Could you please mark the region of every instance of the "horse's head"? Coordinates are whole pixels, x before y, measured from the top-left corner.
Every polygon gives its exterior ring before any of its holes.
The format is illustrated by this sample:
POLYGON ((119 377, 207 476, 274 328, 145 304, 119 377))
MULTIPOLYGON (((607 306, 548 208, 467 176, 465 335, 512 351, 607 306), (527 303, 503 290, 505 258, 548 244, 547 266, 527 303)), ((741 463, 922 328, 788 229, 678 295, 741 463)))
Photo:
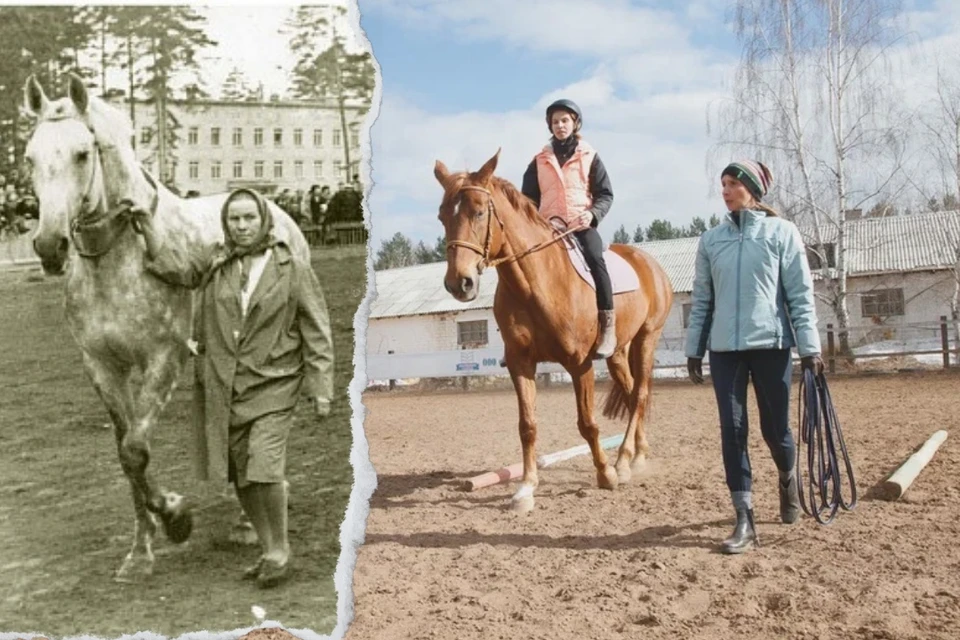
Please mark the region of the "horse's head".
POLYGON ((70 74, 66 83, 67 97, 50 101, 33 75, 27 80, 24 91, 26 111, 37 119, 37 125, 25 149, 25 157, 31 172, 33 188, 39 203, 39 225, 33 239, 34 250, 40 258, 44 271, 49 274, 59 274, 63 272, 68 250, 69 225, 83 212, 105 204, 104 182, 99 149, 89 118, 90 100, 86 88, 78 77, 70 74))
POLYGON ((493 176, 500 150, 474 174, 461 173, 451 174, 443 163, 438 160, 433 173, 445 191, 439 211, 439 219, 444 227, 447 246, 447 259, 448 267, 444 280, 445 289, 461 302, 473 301, 478 295, 480 274, 491 258, 499 253, 503 235, 503 225, 494 205, 494 191, 493 176))

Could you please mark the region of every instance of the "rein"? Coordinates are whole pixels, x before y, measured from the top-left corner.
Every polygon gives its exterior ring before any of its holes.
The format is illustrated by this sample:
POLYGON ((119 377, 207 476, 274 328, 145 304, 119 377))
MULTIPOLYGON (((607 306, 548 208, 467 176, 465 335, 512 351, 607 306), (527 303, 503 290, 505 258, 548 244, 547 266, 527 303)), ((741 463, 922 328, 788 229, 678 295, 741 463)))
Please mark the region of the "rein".
POLYGON ((852 467, 824 374, 815 375, 810 369, 805 369, 802 374, 799 391, 800 438, 797 447, 797 460, 796 469, 801 507, 807 515, 811 515, 822 525, 830 524, 841 506, 846 512, 854 509, 857 502, 857 489, 852 467), (845 502, 841 493, 841 471, 837 454, 838 445, 843 457, 851 498, 849 503, 845 502), (804 487, 800 473, 803 443, 807 445, 807 465, 809 497, 809 508, 804 498, 804 487))
POLYGON ((570 229, 561 233, 554 232, 555 236, 551 240, 538 243, 517 254, 513 254, 500 258, 490 259, 490 247, 492 240, 492 221, 495 216, 500 226, 501 232, 505 232, 504 223, 495 206, 491 192, 483 187, 469 185, 461 187, 459 191, 471 190, 480 191, 488 196, 487 204, 488 212, 487 230, 483 247, 467 241, 453 240, 446 243, 446 249, 449 253, 450 247, 464 247, 480 255, 481 259, 478 269, 481 273, 486 267, 496 267, 502 264, 509 264, 557 242, 576 231, 576 229, 570 229))

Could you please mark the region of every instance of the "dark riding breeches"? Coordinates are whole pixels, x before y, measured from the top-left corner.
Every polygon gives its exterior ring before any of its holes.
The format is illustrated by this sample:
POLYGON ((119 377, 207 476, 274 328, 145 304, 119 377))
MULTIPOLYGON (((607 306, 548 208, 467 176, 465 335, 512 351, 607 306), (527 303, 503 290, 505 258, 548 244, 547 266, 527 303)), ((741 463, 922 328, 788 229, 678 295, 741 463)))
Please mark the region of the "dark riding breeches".
POLYGON ((613 296, 611 282, 603 256, 603 241, 596 228, 589 228, 582 231, 575 232, 574 235, 582 248, 585 260, 592 273, 596 287, 596 294, 598 310, 613 310, 613 296))

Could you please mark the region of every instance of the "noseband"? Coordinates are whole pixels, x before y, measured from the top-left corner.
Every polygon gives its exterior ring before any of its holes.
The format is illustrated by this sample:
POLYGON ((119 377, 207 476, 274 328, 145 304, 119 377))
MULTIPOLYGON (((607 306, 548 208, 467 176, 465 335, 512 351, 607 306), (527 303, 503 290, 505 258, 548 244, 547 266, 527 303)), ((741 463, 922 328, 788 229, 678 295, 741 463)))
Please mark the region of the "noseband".
POLYGON ((500 226, 501 233, 505 233, 505 227, 502 219, 497 210, 493 200, 493 195, 489 190, 478 186, 468 185, 460 187, 459 192, 470 190, 479 191, 487 195, 487 207, 488 211, 486 235, 483 247, 471 242, 460 240, 453 240, 446 243, 447 253, 453 247, 464 247, 480 255, 481 259, 478 265, 478 272, 482 273, 484 269, 514 262, 528 255, 557 242, 576 231, 576 227, 560 233, 554 231, 555 236, 551 240, 538 243, 520 253, 490 260, 490 248, 492 240, 492 221, 495 216, 500 226))

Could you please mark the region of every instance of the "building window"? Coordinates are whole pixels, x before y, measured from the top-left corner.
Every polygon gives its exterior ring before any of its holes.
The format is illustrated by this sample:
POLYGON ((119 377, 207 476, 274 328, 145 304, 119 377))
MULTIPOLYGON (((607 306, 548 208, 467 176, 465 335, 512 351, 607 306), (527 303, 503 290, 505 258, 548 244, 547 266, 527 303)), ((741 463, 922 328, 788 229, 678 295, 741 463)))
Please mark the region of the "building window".
POLYGON ((315 160, 313 164, 314 168, 314 179, 321 179, 323 174, 323 162, 320 160, 315 160))
POLYGON ((334 176, 337 181, 343 181, 343 164, 341 160, 337 160, 333 162, 334 176))
POLYGON ((190 179, 199 179, 199 161, 191 161, 188 166, 189 176, 190 179))
POLYGON ((689 316, 692 308, 692 304, 688 303, 682 305, 682 328, 687 329, 689 326, 689 316))
POLYGON ((191 126, 188 131, 188 145, 197 145, 199 138, 199 128, 195 126, 191 126))
POLYGON ((254 168, 254 178, 264 178, 264 161, 260 160, 255 161, 254 168))
POLYGON ((304 179, 304 164, 302 160, 298 160, 294 162, 295 174, 295 179, 304 179))
MULTIPOLYGON (((823 262, 815 246, 807 246, 806 253, 809 266, 811 270, 815 270, 823 268, 823 262)), ((826 255, 828 268, 836 268, 836 243, 824 243, 824 251, 826 255)))
POLYGON ((233 146, 237 147, 242 146, 242 128, 234 128, 232 135, 232 142, 233 146))
POLYGON ((341 146, 341 129, 333 129, 333 146, 337 147, 341 146))
POLYGON ((281 146, 282 144, 283 132, 282 128, 275 128, 273 136, 274 138, 274 146, 281 146))
POLYGON ((143 127, 141 130, 141 136, 140 140, 141 144, 149 144, 152 137, 152 133, 150 127, 143 127))
POLYGON ((278 160, 274 162, 274 166, 273 175, 275 179, 283 179, 283 161, 278 160))
POLYGON ((903 316, 905 312, 905 305, 903 291, 902 287, 893 289, 883 289, 861 294, 861 302, 862 316, 866 318, 871 317, 903 316))
POLYGON ((254 145, 258 147, 263 146, 263 142, 264 136, 263 128, 258 127, 254 129, 254 145))
POLYGON ((299 128, 294 129, 294 145, 298 147, 303 146, 303 130, 299 128))
POLYGON ((243 178, 243 161, 234 161, 233 166, 233 178, 243 178))
POLYGON ((323 129, 314 129, 313 134, 313 143, 315 147, 322 147, 323 143, 323 129))
POLYGON ((221 161, 213 161, 211 165, 211 179, 221 179, 221 169, 222 165, 221 161))
POLYGON ((458 333, 458 346, 471 345, 486 345, 488 342, 488 320, 477 320, 475 321, 466 321, 457 323, 458 333))
POLYGON ((220 127, 212 127, 211 130, 211 145, 216 146, 220 145, 220 127))
POLYGON ((353 148, 359 148, 359 132, 356 127, 352 127, 350 133, 351 139, 350 143, 353 148))

